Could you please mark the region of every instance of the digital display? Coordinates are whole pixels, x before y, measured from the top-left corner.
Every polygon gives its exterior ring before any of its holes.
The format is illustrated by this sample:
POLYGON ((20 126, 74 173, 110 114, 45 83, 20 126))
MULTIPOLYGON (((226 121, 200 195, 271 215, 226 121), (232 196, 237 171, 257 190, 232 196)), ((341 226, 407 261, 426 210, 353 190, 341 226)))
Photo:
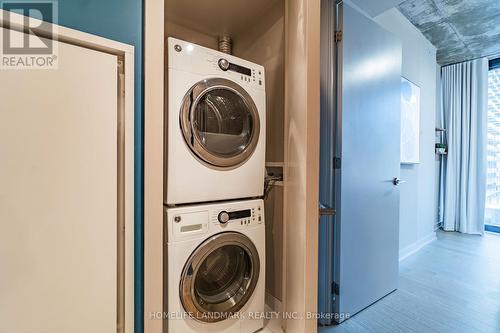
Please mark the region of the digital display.
POLYGON ((248 76, 251 76, 251 69, 244 67, 231 63, 230 62, 228 70, 234 71, 248 76))
POLYGON ((245 210, 242 210, 238 211, 228 212, 229 218, 231 220, 243 218, 251 217, 251 210, 249 209, 245 210))

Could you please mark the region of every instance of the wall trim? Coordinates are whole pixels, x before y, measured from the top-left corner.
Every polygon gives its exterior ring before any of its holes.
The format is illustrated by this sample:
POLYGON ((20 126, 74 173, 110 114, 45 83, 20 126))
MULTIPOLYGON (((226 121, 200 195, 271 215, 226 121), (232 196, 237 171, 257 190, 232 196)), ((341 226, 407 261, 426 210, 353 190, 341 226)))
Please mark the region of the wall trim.
POLYGON ((401 262, 407 258, 421 250, 424 247, 428 244, 437 239, 436 232, 432 232, 419 240, 402 249, 400 249, 399 254, 399 262, 401 262))
POLYGON ((164 266, 163 255, 164 246, 163 241, 163 161, 164 149, 163 145, 164 135, 163 130, 164 120, 163 116, 164 108, 164 66, 165 62, 164 53, 165 5, 164 1, 150 0, 144 0, 144 109, 144 172, 144 250, 143 254, 144 270, 144 308, 143 317, 144 325, 143 330, 135 333, 161 333, 166 325, 166 320, 151 320, 150 314, 163 311, 164 300, 163 277, 164 266))

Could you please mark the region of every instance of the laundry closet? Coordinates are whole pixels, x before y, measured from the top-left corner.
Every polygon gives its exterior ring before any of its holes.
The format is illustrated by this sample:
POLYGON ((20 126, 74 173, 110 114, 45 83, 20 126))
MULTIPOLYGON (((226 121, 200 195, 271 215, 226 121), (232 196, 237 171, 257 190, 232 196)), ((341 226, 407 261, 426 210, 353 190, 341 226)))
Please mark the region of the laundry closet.
MULTIPOLYGON (((165 0, 164 5, 164 16, 160 19, 153 13, 162 6, 154 7, 146 2, 145 63, 146 88, 145 189, 145 331, 154 332, 162 326, 163 331, 167 324, 149 320, 148 311, 163 311, 168 303, 165 278, 161 277, 163 292, 162 303, 164 309, 158 309, 160 298, 156 291, 159 284, 157 233, 159 226, 158 202, 155 196, 156 207, 147 198, 160 193, 156 180, 160 178, 158 160, 152 155, 159 152, 157 122, 160 118, 157 107, 148 112, 148 92, 151 101, 160 94, 159 86, 155 97, 148 88, 148 82, 152 87, 153 77, 159 80, 155 64, 148 60, 148 49, 151 54, 159 49, 157 42, 159 37, 153 27, 163 21, 164 33, 164 79, 163 148, 164 160, 168 155, 168 108, 171 104, 169 84, 168 48, 185 46, 185 42, 215 50, 229 52, 233 56, 264 67, 265 81, 265 177, 254 181, 266 183, 262 192, 265 227, 265 298, 267 307, 277 311, 315 311, 315 299, 304 299, 305 289, 316 288, 317 225, 305 221, 317 220, 317 179, 319 140, 319 4, 312 4, 305 1, 270 0, 224 0, 210 1, 188 0, 165 0), (148 156, 148 140, 151 148, 148 156), (148 178, 151 185, 148 189, 148 178)), ((164 182, 168 182, 167 161, 162 166, 164 182)), ((291 324, 286 331, 294 331, 294 325, 310 325, 303 322, 291 324)), ((163 276, 167 275, 170 266, 163 261, 163 276)), ((168 191, 163 188, 162 197, 164 201, 168 191)), ((241 183, 249 183, 244 178, 241 183)), ((162 234, 169 232, 163 229, 162 234)))

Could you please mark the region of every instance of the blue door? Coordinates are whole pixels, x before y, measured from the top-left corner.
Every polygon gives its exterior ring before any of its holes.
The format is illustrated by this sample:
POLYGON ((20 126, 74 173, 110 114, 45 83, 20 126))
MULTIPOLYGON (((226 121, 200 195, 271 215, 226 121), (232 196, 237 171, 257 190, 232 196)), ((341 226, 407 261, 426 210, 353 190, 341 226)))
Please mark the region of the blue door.
POLYGON ((321 131, 320 202, 337 210, 335 216, 324 216, 320 217, 319 266, 319 312, 332 314, 330 318, 323 319, 318 322, 324 325, 345 320, 396 289, 398 280, 399 214, 399 193, 398 182, 400 170, 400 117, 401 45, 398 39, 352 7, 343 3, 336 5, 329 1, 323 1, 322 16, 322 34, 321 131))

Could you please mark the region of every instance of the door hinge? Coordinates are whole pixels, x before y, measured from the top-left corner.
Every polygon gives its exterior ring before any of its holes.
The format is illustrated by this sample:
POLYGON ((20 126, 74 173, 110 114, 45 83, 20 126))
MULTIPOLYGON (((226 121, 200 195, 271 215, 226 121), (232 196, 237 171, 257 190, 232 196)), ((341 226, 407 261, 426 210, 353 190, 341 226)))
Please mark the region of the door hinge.
POLYGON ((336 282, 332 282, 331 288, 331 293, 335 295, 339 295, 339 286, 336 282))
POLYGON ((333 160, 333 168, 336 169, 340 169, 341 167, 341 159, 338 157, 334 157, 333 160))
POLYGON ((342 31, 335 31, 334 39, 335 43, 338 43, 342 41, 342 37, 343 35, 342 31))

